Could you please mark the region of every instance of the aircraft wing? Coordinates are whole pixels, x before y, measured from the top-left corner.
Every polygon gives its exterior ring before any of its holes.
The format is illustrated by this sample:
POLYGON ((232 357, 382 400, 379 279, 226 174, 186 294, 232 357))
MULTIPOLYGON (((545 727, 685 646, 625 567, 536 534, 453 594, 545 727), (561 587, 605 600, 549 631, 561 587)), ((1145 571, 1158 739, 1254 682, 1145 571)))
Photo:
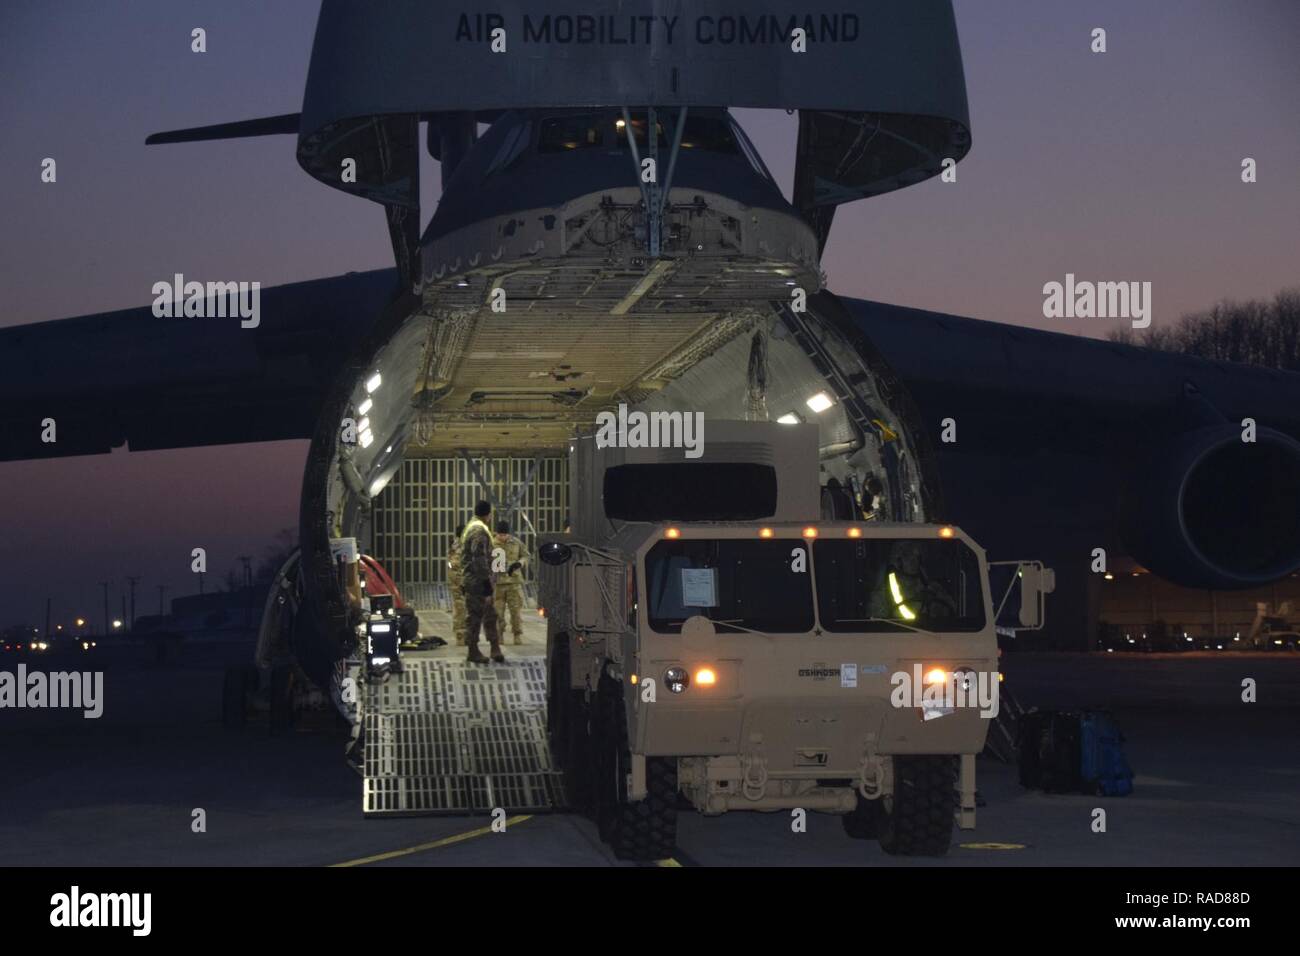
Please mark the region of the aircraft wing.
POLYGON ((1049 450, 1105 454, 1163 435, 1224 421, 1240 423, 1245 417, 1300 438, 1300 374, 1152 350, 1094 339, 863 300, 840 298, 864 333, 872 340, 930 418, 930 433, 941 451, 939 420, 950 416, 958 422, 958 440, 949 444, 948 453, 1003 453, 1021 456, 1049 450))
MULTIPOLYGON (((1247 588, 1263 586, 1300 568, 1300 374, 1148 350, 1109 342, 857 300, 845 300, 845 306, 908 387, 935 450, 950 516, 999 556, 1042 556, 1060 568, 1090 567, 1099 548, 1131 556, 1147 568, 1188 588, 1247 588)), ((1086 615, 1085 589, 1070 598, 1053 597, 1069 614, 1086 615)))
POLYGON ((302 282, 261 290, 258 327, 242 328, 240 318, 157 318, 151 306, 0 329, 0 461, 104 453, 126 442, 133 451, 310 437, 326 389, 347 351, 396 293, 396 271, 391 269, 302 282), (46 441, 49 419, 54 421, 53 442, 46 441))

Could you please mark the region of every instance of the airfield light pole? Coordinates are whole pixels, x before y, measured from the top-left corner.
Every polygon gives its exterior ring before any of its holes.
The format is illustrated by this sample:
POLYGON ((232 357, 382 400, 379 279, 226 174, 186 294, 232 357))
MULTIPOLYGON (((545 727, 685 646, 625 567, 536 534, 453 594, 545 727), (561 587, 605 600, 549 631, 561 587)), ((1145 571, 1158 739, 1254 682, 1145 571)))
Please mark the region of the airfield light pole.
POLYGON ((52 603, 52 598, 47 595, 44 636, 47 641, 49 640, 50 632, 51 611, 52 603))
POLYGON ((244 597, 244 607, 245 611, 244 620, 244 626, 246 630, 250 626, 251 620, 252 583, 251 560, 251 556, 238 556, 238 560, 242 562, 244 571, 243 580, 244 588, 245 592, 244 597))
POLYGON ((133 632, 136 613, 135 595, 137 582, 141 579, 138 575, 136 576, 128 576, 130 595, 130 615, 128 619, 128 630, 133 632))
POLYGON ((109 607, 109 582, 100 582, 101 587, 103 588, 104 626, 103 634, 107 636, 111 631, 111 625, 109 607))

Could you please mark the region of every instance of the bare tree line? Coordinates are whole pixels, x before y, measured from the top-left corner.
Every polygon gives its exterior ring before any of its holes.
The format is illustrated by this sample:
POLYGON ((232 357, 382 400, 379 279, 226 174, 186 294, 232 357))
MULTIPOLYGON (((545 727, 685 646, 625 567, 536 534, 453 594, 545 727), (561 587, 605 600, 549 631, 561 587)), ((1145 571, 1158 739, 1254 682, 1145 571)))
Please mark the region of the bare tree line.
POLYGON ((1208 359, 1241 363, 1291 371, 1300 371, 1300 287, 1282 290, 1271 301, 1221 302, 1208 309, 1183 315, 1177 322, 1161 327, 1153 326, 1140 332, 1127 328, 1113 330, 1108 337, 1111 341, 1169 352, 1188 354, 1208 359))

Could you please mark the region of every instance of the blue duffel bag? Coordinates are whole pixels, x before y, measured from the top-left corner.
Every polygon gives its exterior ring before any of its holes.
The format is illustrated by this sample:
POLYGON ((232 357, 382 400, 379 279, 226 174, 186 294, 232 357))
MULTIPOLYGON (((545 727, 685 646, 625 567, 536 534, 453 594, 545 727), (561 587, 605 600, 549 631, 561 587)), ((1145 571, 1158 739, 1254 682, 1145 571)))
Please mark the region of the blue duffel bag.
POLYGON ((1133 773, 1126 759, 1123 746, 1125 738, 1108 713, 1102 712, 1083 712, 1080 716, 1081 772, 1085 785, 1091 787, 1093 792, 1108 796, 1125 796, 1133 791, 1133 773))

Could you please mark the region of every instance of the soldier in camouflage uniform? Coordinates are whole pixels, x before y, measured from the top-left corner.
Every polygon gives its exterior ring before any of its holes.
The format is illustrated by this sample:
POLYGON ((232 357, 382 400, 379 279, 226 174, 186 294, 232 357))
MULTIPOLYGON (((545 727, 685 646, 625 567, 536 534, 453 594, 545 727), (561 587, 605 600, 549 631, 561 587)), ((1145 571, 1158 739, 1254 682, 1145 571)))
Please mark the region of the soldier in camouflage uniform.
POLYGON ((486 633, 490 647, 490 660, 500 663, 505 661, 500 649, 498 623, 493 598, 492 566, 493 536, 487 523, 490 519, 491 509, 489 502, 481 501, 475 506, 475 516, 465 528, 461 544, 462 588, 467 607, 466 638, 468 649, 467 661, 474 663, 487 663, 488 659, 478 648, 480 628, 486 633))
POLYGON ((464 528, 463 524, 456 527, 447 559, 448 569, 447 581, 452 605, 452 629, 455 643, 464 645, 466 641, 466 606, 464 594, 462 590, 462 571, 460 550, 462 533, 464 528))
POLYGON ((525 556, 522 542, 510 532, 509 522, 502 520, 496 524, 496 547, 503 550, 506 570, 498 573, 496 577, 494 599, 498 625, 504 634, 507 607, 515 646, 522 644, 523 568, 525 556))

